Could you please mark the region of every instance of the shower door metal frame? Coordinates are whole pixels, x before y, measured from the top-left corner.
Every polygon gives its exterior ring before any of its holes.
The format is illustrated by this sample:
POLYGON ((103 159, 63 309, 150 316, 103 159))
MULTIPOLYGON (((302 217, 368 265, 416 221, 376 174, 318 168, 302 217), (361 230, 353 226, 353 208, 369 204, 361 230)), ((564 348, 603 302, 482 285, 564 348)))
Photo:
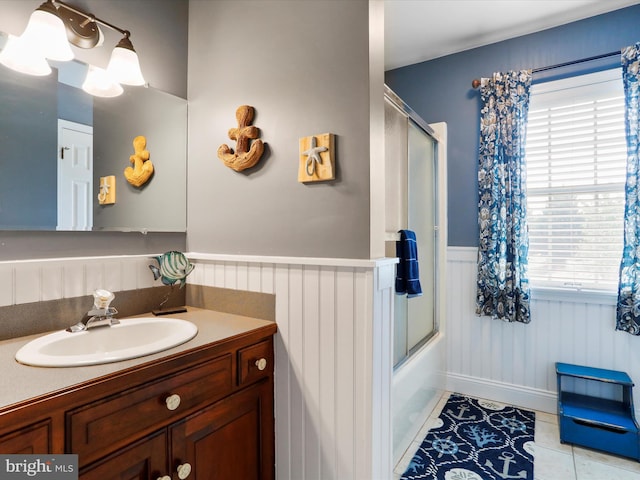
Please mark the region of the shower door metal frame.
POLYGON ((434 250, 433 248, 434 273, 433 292, 429 292, 433 297, 433 330, 428 334, 413 347, 407 351, 406 356, 396 364, 394 366, 394 370, 402 366, 414 353, 418 351, 440 332, 440 320, 439 316, 440 308, 440 285, 438 279, 442 268, 440 255, 438 254, 441 240, 440 229, 441 220, 438 202, 440 201, 439 180, 439 173, 438 151, 440 141, 437 134, 429 124, 427 123, 396 94, 386 84, 384 87, 384 97, 399 111, 406 116, 408 120, 421 130, 433 140, 435 144, 433 164, 433 196, 436 203, 433 208, 434 218, 434 250))

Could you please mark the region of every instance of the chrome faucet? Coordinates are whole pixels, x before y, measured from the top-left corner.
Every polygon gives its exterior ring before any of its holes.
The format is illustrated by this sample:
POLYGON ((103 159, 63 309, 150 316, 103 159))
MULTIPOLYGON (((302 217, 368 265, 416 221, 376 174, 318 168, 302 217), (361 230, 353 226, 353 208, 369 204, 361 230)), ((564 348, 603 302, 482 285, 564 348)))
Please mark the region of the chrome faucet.
POLYGON ((114 315, 118 313, 114 307, 110 307, 103 309, 95 309, 88 311, 82 319, 78 323, 67 328, 66 331, 73 332, 85 331, 91 328, 101 326, 112 326, 120 323, 118 319, 114 318, 114 315))
POLYGON ((82 319, 78 323, 67 328, 66 331, 71 332, 76 332, 85 331, 91 328, 101 326, 111 326, 121 323, 114 317, 118 312, 115 308, 110 306, 110 303, 115 297, 113 293, 102 289, 94 290, 94 302, 93 309, 88 311, 82 319))

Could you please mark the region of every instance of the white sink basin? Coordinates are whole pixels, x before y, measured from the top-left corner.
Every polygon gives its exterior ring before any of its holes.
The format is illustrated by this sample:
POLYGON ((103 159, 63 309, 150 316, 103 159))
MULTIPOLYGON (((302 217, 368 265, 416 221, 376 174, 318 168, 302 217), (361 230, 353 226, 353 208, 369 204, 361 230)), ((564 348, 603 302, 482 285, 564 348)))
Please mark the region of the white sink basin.
POLYGON ((181 319, 171 318, 142 317, 122 320, 118 325, 91 328, 85 331, 77 332, 59 331, 34 339, 18 350, 15 357, 18 362, 29 365, 47 367, 71 367, 109 363, 148 355, 168 349, 186 342, 197 334, 197 327, 193 323, 181 319))

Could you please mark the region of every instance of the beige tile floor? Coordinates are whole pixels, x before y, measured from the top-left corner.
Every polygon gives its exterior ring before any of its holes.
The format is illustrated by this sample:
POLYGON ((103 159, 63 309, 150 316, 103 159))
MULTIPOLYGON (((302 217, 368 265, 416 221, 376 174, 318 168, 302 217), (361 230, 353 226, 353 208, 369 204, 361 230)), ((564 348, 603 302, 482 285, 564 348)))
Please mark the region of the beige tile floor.
MULTIPOLYGON (((534 476, 536 480, 640 480, 640 462, 587 449, 559 443, 559 429, 556 415, 536 411, 534 476)), ((394 480, 399 480, 427 432, 439 415, 451 392, 445 392, 432 413, 416 436, 414 440, 394 469, 394 480)))

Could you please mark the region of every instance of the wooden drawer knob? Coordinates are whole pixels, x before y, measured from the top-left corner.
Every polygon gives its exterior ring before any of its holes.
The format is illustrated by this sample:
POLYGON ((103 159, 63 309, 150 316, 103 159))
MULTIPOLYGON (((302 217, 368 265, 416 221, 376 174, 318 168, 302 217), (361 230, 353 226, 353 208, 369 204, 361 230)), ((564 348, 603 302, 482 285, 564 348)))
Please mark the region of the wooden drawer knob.
POLYGON ((165 476, 158 477, 157 480, 171 480, 171 477, 168 475, 163 475, 165 476))
POLYGON ((177 394, 172 394, 165 399, 165 402, 168 409, 172 411, 177 409, 179 407, 181 400, 180 396, 177 394))
POLYGON ((190 464, 189 463, 185 463, 180 465, 176 469, 179 480, 183 480, 187 478, 191 472, 192 468, 190 464))
POLYGON ((261 358, 258 360, 256 360, 255 364, 258 369, 258 370, 262 371, 266 368, 267 364, 267 360, 265 358, 261 358))

